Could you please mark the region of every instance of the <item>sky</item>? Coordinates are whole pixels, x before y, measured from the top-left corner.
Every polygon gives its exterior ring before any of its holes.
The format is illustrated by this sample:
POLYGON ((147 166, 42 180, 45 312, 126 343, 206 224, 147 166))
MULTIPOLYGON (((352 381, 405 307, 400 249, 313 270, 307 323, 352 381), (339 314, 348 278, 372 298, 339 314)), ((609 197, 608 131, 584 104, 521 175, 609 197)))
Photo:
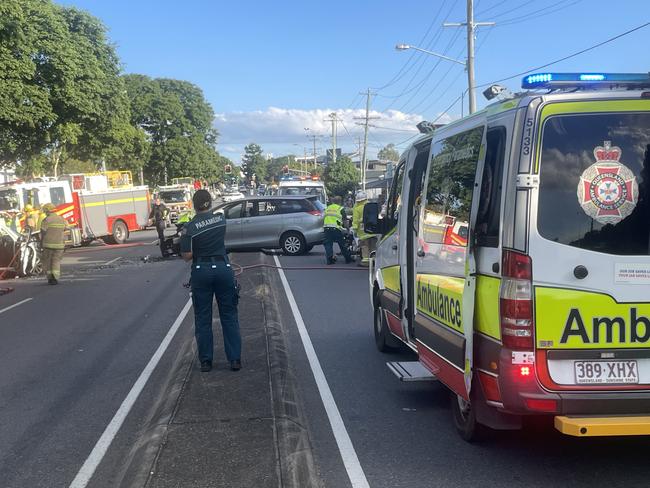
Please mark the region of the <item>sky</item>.
MULTIPOLYGON (((123 63, 124 72, 187 80, 201 87, 216 113, 215 125, 220 134, 218 150, 238 164, 246 144, 257 142, 267 154, 278 155, 312 153, 309 134, 317 135, 317 153, 331 147, 331 123, 324 121, 334 111, 339 119, 337 143, 346 152, 355 151, 363 131, 357 118, 365 115, 365 90, 372 89, 371 108, 372 124, 369 134, 369 156, 390 142, 405 150, 419 120, 446 122, 461 116, 460 94, 468 87, 464 66, 415 51, 396 51, 395 44, 407 43, 463 61, 466 56, 466 33, 463 28, 442 26, 443 22, 464 22, 466 13, 466 0, 271 0, 54 0, 59 3, 89 11, 103 21, 123 63)), ((475 0, 475 22, 496 22, 494 27, 478 27, 476 38, 476 82, 478 86, 560 59, 650 21, 647 0, 475 0)), ((650 26, 542 71, 646 72, 650 70, 650 26)), ((514 91, 520 88, 521 76, 501 83, 514 91)), ((487 103, 477 89, 477 104, 479 109, 487 103)), ((461 112, 467 113, 466 97, 461 112)))

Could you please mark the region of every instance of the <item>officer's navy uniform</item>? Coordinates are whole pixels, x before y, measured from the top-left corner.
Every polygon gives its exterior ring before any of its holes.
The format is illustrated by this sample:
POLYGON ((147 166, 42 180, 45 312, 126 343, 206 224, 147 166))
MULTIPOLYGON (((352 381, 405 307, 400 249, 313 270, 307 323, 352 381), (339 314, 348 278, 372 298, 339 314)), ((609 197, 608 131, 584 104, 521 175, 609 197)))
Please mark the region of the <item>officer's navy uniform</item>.
POLYGON ((228 361, 239 361, 241 357, 241 342, 237 306, 239 299, 233 272, 226 254, 224 242, 226 222, 222 213, 205 212, 198 214, 183 227, 180 243, 181 252, 193 252, 193 259, 191 273, 191 284, 193 305, 195 317, 195 334, 200 362, 213 361, 213 345, 212 314, 213 296, 216 297, 223 332, 225 352, 228 361))

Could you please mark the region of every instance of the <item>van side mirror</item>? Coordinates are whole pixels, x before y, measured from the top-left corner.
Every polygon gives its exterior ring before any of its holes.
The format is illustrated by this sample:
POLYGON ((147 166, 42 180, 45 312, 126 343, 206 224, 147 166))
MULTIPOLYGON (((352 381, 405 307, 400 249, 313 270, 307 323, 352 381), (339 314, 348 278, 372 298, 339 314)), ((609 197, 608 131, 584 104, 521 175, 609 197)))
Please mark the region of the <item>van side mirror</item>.
POLYGON ((363 218, 364 232, 374 234, 381 232, 379 224, 379 204, 376 202, 369 202, 365 204, 363 211, 363 218))

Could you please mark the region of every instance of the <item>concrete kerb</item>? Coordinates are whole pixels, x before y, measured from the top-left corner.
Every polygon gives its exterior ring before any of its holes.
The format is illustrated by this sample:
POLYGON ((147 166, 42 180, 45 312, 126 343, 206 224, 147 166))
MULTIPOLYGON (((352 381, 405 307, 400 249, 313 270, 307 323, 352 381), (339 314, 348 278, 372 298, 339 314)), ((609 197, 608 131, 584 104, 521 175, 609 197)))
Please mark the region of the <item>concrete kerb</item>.
MULTIPOLYGON (((282 288, 276 271, 265 267, 262 274, 264 278, 264 285, 260 287, 259 292, 264 314, 272 405, 274 415, 279 462, 281 486, 289 488, 322 488, 312 453, 312 448, 298 391, 296 387, 296 380, 291 368, 287 343, 285 339, 287 333, 278 305, 282 288)), ((270 259, 264 256, 263 260, 270 259)))

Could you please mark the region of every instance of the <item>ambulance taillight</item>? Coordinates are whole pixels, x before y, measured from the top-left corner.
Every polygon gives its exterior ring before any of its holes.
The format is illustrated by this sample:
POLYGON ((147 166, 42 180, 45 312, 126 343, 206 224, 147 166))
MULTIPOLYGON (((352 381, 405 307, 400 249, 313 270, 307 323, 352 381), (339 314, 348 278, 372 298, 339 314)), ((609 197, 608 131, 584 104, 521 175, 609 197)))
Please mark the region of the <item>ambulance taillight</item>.
POLYGON ((510 250, 504 250, 502 261, 502 277, 500 289, 500 319, 502 342, 505 347, 515 350, 533 350, 534 346, 533 337, 532 270, 532 261, 528 255, 510 250))

